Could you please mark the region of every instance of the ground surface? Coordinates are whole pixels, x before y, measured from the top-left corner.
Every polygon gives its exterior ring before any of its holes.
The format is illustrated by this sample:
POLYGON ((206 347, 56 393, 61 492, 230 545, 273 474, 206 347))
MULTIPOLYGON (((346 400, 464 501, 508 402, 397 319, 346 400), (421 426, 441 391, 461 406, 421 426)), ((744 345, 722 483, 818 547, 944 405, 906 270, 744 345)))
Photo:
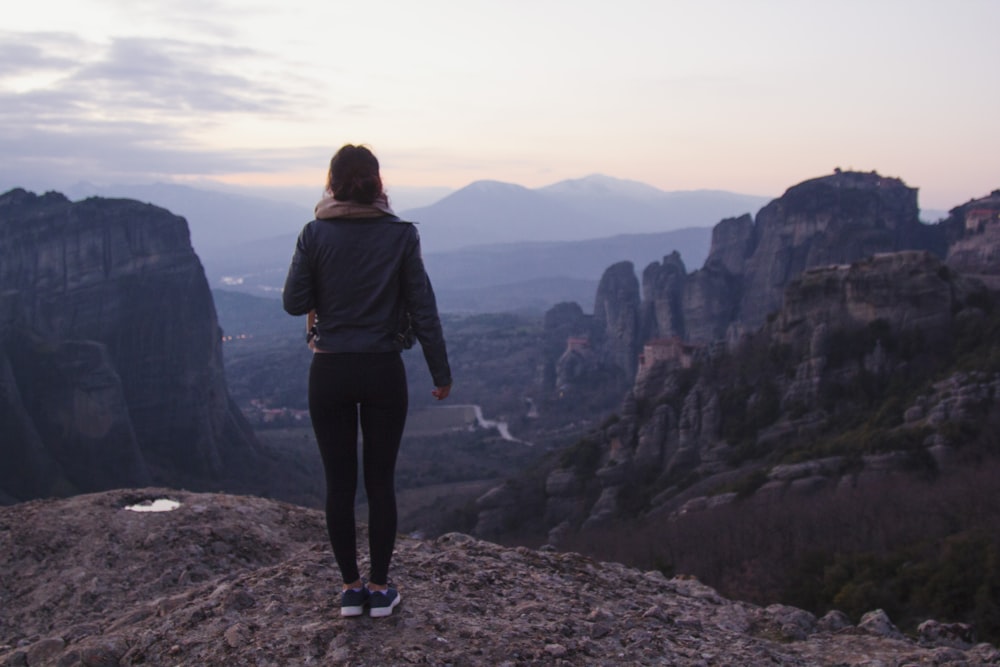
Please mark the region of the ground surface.
POLYGON ((164 490, 111 492, 0 508, 0 665, 112 667, 116 665, 408 665, 1000 665, 1000 653, 989 646, 924 646, 897 634, 883 617, 854 626, 787 607, 762 608, 725 599, 696 580, 664 577, 571 554, 507 548, 454 533, 429 541, 400 538, 391 574, 404 600, 389 619, 339 617, 338 584, 320 512, 258 498, 164 490), (166 513, 136 513, 122 508, 137 501, 168 496, 182 505, 166 513))

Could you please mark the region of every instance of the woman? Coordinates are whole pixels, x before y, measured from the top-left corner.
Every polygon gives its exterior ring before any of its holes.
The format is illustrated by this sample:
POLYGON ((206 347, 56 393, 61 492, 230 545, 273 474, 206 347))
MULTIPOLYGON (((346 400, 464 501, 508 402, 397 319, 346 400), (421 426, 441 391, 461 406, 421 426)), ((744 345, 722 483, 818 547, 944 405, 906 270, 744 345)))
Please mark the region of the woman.
POLYGON ((406 418, 408 399, 406 377, 400 353, 404 345, 402 332, 410 325, 419 341, 435 387, 431 392, 438 401, 448 397, 452 381, 436 301, 422 261, 417 228, 394 215, 384 193, 377 159, 366 146, 345 145, 331 158, 324 198, 315 206, 316 219, 306 225, 299 236, 283 292, 283 307, 291 315, 316 314, 308 340, 314 352, 309 375, 309 411, 324 467, 327 488, 326 515, 329 538, 344 581, 340 614, 357 617, 367 605, 372 617, 388 616, 400 601, 398 590, 388 586, 388 571, 395 540, 397 519, 393 472, 406 418), (369 544, 371 568, 367 584, 363 584, 357 565, 354 504, 357 482, 357 442, 359 418, 363 443, 363 476, 369 504, 369 544))

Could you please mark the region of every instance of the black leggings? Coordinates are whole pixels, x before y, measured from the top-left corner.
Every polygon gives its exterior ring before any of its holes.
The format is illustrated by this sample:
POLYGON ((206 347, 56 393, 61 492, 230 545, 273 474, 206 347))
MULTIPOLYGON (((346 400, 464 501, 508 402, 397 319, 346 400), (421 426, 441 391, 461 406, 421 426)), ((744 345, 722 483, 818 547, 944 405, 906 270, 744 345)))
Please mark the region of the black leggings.
POLYGON ((314 354, 309 374, 309 411, 324 467, 327 487, 326 518, 330 541, 345 584, 360 579, 357 561, 355 514, 358 462, 357 446, 359 415, 363 442, 363 467, 365 488, 369 505, 369 525, 370 581, 381 586, 387 583, 389 566, 396 537, 397 515, 394 482, 394 469, 407 414, 408 396, 405 369, 399 353, 314 354))

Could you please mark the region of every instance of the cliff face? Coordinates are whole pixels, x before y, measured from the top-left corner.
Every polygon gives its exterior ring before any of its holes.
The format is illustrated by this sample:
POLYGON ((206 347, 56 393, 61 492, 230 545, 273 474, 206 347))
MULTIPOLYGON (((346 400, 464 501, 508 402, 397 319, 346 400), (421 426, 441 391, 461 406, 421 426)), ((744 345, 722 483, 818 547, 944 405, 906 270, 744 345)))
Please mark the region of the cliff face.
POLYGON ((764 207, 757 215, 751 241, 752 245, 743 272, 743 296, 737 318, 750 331, 763 324, 767 314, 780 308, 784 288, 789 282, 808 268, 833 264, 848 264, 879 253, 908 249, 930 249, 922 235, 924 227, 919 221, 916 189, 908 187, 898 179, 882 177, 875 173, 840 172, 833 175, 807 181, 789 189, 782 197, 764 207))
MULTIPOLYGON (((740 451, 755 452, 767 471, 770 452, 780 451, 784 443, 812 443, 820 432, 836 432, 838 420, 854 412, 876 388, 920 377, 921 368, 931 367, 949 354, 959 326, 964 336, 978 327, 994 298, 980 281, 962 277, 926 251, 877 254, 863 261, 807 270, 787 285, 782 307, 764 327, 729 348, 686 346, 683 351, 642 367, 622 405, 621 417, 589 437, 599 442, 600 463, 591 476, 567 467, 553 471, 549 477, 547 517, 554 541, 575 526, 593 527, 621 517, 620 496, 643 484, 656 497, 647 511, 677 511, 692 495, 679 493, 676 482, 689 474, 705 480, 702 489, 725 484, 744 456, 740 451), (584 497, 598 499, 585 507, 584 497)), ((974 419, 992 407, 1000 378, 964 375, 955 379, 960 393, 971 397, 960 410, 942 407, 926 396, 911 405, 895 405, 892 411, 899 423, 909 408, 909 428, 944 462, 953 447, 961 445, 938 432, 948 420, 974 419), (923 417, 936 410, 938 417, 929 424, 923 417)), ((869 463, 877 470, 886 463, 876 455, 869 463)), ((835 485, 836 474, 826 480, 835 485)))
POLYGON ((703 268, 678 280, 665 280, 663 275, 675 275, 674 261, 649 265, 643 275, 645 293, 651 302, 677 301, 677 282, 683 283, 682 297, 667 319, 658 308, 654 326, 646 328, 650 338, 679 335, 692 342, 706 343, 757 329, 780 305, 785 286, 808 268, 833 264, 848 264, 877 253, 909 249, 929 250, 944 256, 944 237, 940 228, 925 226, 918 220, 917 192, 898 179, 880 177, 877 173, 838 172, 832 175, 805 181, 761 209, 754 220, 748 215, 722 221, 714 228, 710 253, 703 268))
POLYGON ((595 344, 602 349, 611 365, 622 371, 629 382, 635 377, 639 339, 639 287, 632 262, 621 262, 608 268, 603 275, 596 292, 594 310, 594 330, 595 344))
POLYGON ((221 361, 221 337, 211 296, 202 268, 190 245, 186 221, 162 209, 134 201, 90 199, 75 204, 55 192, 40 196, 16 189, 0 197, 0 320, 3 454, 19 458, 32 474, 18 480, 2 479, 7 494, 20 499, 48 493, 60 494, 154 481, 174 484, 208 482, 247 464, 256 449, 252 433, 228 396, 221 361))
MULTIPOLYGON (((701 345, 727 340, 732 342, 762 326, 769 315, 780 309, 786 286, 811 267, 846 265, 877 254, 907 250, 924 250, 944 258, 948 242, 961 236, 961 222, 931 226, 920 223, 916 189, 906 186, 901 180, 872 173, 839 172, 795 185, 756 214, 723 220, 713 229, 711 249, 703 267, 689 274, 677 252, 647 266, 642 273, 641 294, 630 263, 620 263, 607 268, 595 297, 591 365, 607 364, 622 371, 630 382, 636 377, 639 354, 644 344, 659 339, 678 338, 701 345)), ((978 266, 987 264, 980 240, 977 250, 978 266)), ((980 215, 984 205, 971 203, 966 207, 980 215)))
POLYGON ((976 276, 996 289, 1000 289, 1000 190, 995 190, 989 196, 973 200, 952 210, 948 218, 943 223, 953 237, 948 249, 947 258, 948 264, 957 270, 967 274, 976 276))
MULTIPOLYGON (((595 526, 623 515, 622 493, 633 493, 637 481, 655 498, 650 507, 676 512, 691 495, 665 491, 686 474, 726 483, 746 450, 765 460, 769 451, 837 430, 838 414, 850 414, 860 397, 892 382, 909 382, 954 345, 956 335, 975 340, 995 300, 987 288, 998 286, 995 237, 1000 237, 1000 193, 954 208, 949 219, 934 226, 919 223, 915 188, 874 173, 839 173, 798 184, 758 213, 722 221, 713 229, 712 249, 703 267, 689 275, 676 252, 644 268, 640 298, 627 264, 608 268, 596 300, 590 366, 612 363, 635 378, 617 420, 586 438, 595 445, 598 467, 553 470, 546 485, 546 520, 554 542, 574 528, 595 526), (640 362, 629 366, 629 353, 640 362)), ((933 456, 948 458, 949 439, 938 432, 944 418, 966 418, 967 410, 928 406, 937 399, 928 398, 909 412, 933 456), (932 425, 913 416, 929 410, 937 415, 932 425)), ((967 396, 990 395, 996 378, 960 376, 955 381, 967 396)), ((975 410, 992 409, 976 397, 975 410)))

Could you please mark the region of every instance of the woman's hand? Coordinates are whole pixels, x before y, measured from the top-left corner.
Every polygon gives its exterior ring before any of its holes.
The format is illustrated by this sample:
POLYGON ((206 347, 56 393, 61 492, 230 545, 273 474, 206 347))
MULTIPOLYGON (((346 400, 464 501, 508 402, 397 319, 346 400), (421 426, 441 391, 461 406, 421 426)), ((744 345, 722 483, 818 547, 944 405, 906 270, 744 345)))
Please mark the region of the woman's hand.
POLYGON ((438 400, 444 400, 449 396, 451 388, 451 384, 443 387, 437 387, 431 392, 434 397, 438 400))

